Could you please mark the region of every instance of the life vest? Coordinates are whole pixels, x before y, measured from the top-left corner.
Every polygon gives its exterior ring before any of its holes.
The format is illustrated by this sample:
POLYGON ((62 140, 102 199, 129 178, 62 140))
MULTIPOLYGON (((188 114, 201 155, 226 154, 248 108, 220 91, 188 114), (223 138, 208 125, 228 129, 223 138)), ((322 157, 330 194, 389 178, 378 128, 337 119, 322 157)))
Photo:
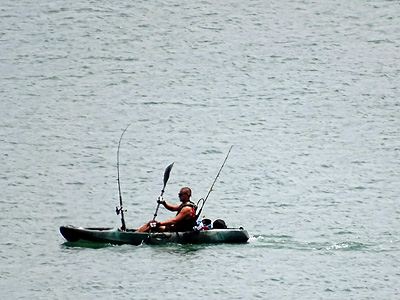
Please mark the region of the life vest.
POLYGON ((177 214, 178 215, 184 207, 191 207, 192 209, 192 214, 190 219, 180 221, 180 222, 172 226, 171 227, 171 231, 191 231, 196 224, 196 211, 197 207, 193 202, 189 201, 190 202, 182 203, 179 207, 177 214))
POLYGON ((193 211, 192 217, 196 217, 196 212, 197 208, 196 204, 192 203, 194 202, 189 201, 185 203, 182 203, 179 207, 178 211, 176 215, 178 215, 181 211, 183 208, 188 206, 192 208, 192 213, 193 211))

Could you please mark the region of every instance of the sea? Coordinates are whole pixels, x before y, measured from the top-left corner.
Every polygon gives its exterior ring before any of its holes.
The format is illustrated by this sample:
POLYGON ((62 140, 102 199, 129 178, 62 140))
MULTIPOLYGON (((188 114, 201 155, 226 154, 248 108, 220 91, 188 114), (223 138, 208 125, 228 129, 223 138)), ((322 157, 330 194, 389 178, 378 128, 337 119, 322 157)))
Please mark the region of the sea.
MULTIPOLYGON (((0 299, 329 299, 400 299, 400 2, 396 0, 277 0, 185 1, 171 0, 137 1, 1 0, 0 7, 0 299), (61 225, 120 228, 121 221, 114 208, 119 205, 118 177, 127 228, 139 228, 153 217, 163 185, 164 169, 174 162, 163 198, 176 206, 180 187, 192 188, 194 202, 209 195, 201 216, 212 220, 223 219, 230 228, 244 227, 251 237, 246 244, 188 245, 170 244, 157 246, 143 245, 76 244, 67 242, 59 232, 61 225)), ((161 207, 156 220, 170 220, 175 214, 161 207)))

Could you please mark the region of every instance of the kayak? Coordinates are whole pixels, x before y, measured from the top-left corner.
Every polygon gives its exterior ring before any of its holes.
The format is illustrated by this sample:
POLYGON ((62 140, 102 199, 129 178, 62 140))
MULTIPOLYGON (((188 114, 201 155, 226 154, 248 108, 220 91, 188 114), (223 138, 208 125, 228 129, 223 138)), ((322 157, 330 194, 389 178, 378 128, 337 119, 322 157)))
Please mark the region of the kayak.
POLYGON ((246 243, 249 238, 248 232, 242 228, 211 229, 209 230, 197 230, 182 232, 136 232, 132 229, 127 229, 125 232, 115 228, 86 228, 69 225, 60 227, 60 232, 67 241, 74 242, 84 241, 102 243, 108 243, 118 245, 128 244, 133 245, 150 244, 154 245, 171 243, 186 244, 207 244, 230 243, 246 243))
MULTIPOLYGON (((68 242, 87 242, 106 243, 119 245, 128 244, 132 245, 151 244, 165 244, 169 243, 188 244, 208 244, 231 243, 246 243, 249 238, 248 232, 242 228, 228 228, 223 220, 219 219, 215 220, 211 228, 211 220, 207 219, 195 222, 201 214, 202 210, 225 163, 233 146, 231 146, 227 155, 206 197, 199 199, 196 205, 192 202, 193 216, 193 220, 196 225, 192 230, 183 232, 154 232, 151 227, 149 232, 138 232, 134 229, 126 229, 121 192, 119 172, 119 153, 121 141, 124 134, 129 126, 129 123, 123 131, 119 140, 117 152, 117 163, 119 206, 115 208, 117 215, 121 215, 122 230, 115 228, 99 228, 101 227, 89 228, 77 227, 70 225, 60 227, 60 232, 68 242), (197 210, 200 202, 202 206, 197 210)), ((155 221, 160 204, 166 202, 162 199, 174 162, 164 170, 163 188, 157 202, 158 204, 152 221, 155 221)), ((188 187, 180 189, 182 192, 185 188, 185 193, 181 192, 178 194, 182 203, 179 207, 178 215, 184 206, 188 206, 188 202, 190 202, 191 191, 188 187), (186 198, 181 198, 182 195, 187 195, 186 198)), ((178 209, 171 209, 174 211, 178 209)))

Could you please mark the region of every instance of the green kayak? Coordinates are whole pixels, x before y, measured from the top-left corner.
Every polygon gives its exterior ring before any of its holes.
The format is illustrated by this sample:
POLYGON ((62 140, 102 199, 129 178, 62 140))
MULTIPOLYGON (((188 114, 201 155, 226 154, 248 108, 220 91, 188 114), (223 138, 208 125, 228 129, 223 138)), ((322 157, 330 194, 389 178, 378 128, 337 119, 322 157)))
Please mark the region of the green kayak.
POLYGON ((129 229, 124 232, 114 228, 91 228, 75 227, 71 225, 60 227, 60 232, 67 241, 72 242, 85 241, 103 243, 107 243, 119 245, 128 244, 132 245, 149 244, 164 244, 168 243, 191 244, 205 244, 228 243, 246 243, 249 238, 248 232, 242 228, 213 229, 207 230, 179 232, 141 232, 139 233, 129 229))
MULTIPOLYGON (((70 225, 60 227, 60 231, 64 238, 69 242, 87 242, 106 243, 119 245, 128 244, 132 245, 151 244, 165 244, 169 243, 188 244, 208 244, 231 243, 246 243, 249 238, 248 232, 242 228, 228 228, 223 220, 218 219, 214 221, 212 228, 211 225, 211 220, 207 219, 197 221, 197 225, 193 227, 193 230, 182 232, 138 232, 134 229, 126 229, 120 184, 119 169, 119 151, 122 138, 129 125, 127 125, 122 133, 118 144, 117 157, 117 162, 119 205, 116 209, 117 215, 121 215, 122 228, 127 230, 121 230, 114 228, 89 228, 77 227, 70 225)), ((195 211, 193 218, 194 225, 201 214, 202 210, 225 163, 233 146, 231 146, 227 155, 214 181, 205 198, 201 198, 196 205, 191 206, 195 211), (201 202, 201 207, 198 206, 201 202)), ((163 200, 163 195, 174 163, 172 163, 164 170, 163 187, 157 202, 158 204, 152 221, 155 221, 159 207, 163 200)), ((182 195, 187 195, 187 199, 183 200, 180 197, 181 205, 190 202, 191 191, 187 187, 180 190, 188 189, 190 192, 182 195)), ((174 211, 178 210, 178 215, 182 208, 179 206, 180 210, 176 209, 168 209, 174 211)), ((179 193, 179 197, 183 194, 179 193)))

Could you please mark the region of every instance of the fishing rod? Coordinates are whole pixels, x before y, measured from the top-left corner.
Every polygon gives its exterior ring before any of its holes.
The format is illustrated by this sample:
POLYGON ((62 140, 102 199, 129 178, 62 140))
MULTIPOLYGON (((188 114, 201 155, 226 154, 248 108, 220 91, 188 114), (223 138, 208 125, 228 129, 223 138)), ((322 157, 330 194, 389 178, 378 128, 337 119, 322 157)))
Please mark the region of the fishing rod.
POLYGON ((116 213, 117 215, 121 214, 121 221, 122 225, 121 230, 124 231, 126 230, 126 226, 124 218, 124 212, 127 210, 124 210, 123 206, 121 190, 120 181, 119 154, 121 141, 124 134, 130 125, 131 124, 128 124, 123 131, 119 140, 117 154, 117 176, 118 174, 117 180, 118 184, 119 200, 120 205, 116 207, 116 213))
POLYGON ((199 211, 196 215, 196 221, 200 215, 205 204, 219 176, 226 162, 231 151, 233 147, 233 145, 232 145, 229 150, 221 167, 217 175, 214 180, 214 181, 209 190, 207 194, 205 199, 201 198, 201 200, 200 198, 197 204, 198 205, 200 201, 202 201, 202 205, 199 211))

